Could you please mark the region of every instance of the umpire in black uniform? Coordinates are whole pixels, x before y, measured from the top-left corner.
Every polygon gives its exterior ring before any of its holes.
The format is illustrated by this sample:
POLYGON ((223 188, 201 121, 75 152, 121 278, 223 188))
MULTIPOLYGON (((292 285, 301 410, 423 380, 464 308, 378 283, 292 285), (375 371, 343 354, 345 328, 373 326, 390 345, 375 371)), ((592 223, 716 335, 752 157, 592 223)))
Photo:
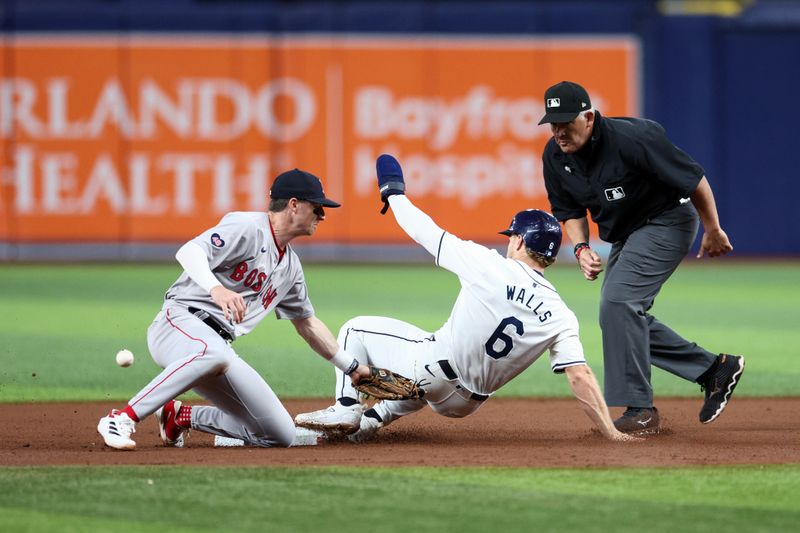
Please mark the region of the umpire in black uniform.
POLYGON ((723 411, 744 369, 744 357, 725 354, 716 355, 687 340, 648 313, 660 289, 688 253, 702 220, 704 231, 698 257, 723 255, 733 248, 720 225, 713 194, 702 167, 668 139, 662 126, 653 121, 634 118, 606 118, 593 109, 587 90, 575 83, 566 81, 550 87, 545 94, 546 114, 539 124, 549 123, 553 135, 543 153, 543 172, 552 212, 564 224, 585 279, 594 281, 603 270, 601 258, 590 246, 587 209, 599 229, 600 238, 612 244, 602 285, 599 318, 603 336, 605 394, 608 406, 625 406, 628 410, 614 423, 620 431, 639 434, 656 433, 660 430, 659 414, 652 401, 651 364, 702 386, 706 397, 699 416, 702 423, 710 423, 723 411))

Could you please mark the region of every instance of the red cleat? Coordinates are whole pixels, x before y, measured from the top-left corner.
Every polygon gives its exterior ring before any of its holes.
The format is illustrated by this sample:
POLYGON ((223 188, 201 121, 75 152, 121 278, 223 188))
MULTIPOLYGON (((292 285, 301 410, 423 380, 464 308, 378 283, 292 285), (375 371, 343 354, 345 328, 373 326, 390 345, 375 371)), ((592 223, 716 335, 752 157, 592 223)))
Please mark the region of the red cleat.
POLYGON ((182 405, 182 401, 170 400, 161 408, 155 412, 159 427, 160 437, 166 447, 184 447, 185 436, 189 433, 189 429, 179 426, 176 421, 182 405))

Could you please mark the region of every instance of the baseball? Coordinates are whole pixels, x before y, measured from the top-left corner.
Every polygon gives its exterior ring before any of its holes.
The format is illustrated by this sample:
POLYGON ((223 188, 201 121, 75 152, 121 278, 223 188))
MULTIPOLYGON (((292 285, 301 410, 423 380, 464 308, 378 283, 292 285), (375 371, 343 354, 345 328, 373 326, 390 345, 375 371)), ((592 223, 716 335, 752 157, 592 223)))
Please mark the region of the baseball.
POLYGON ((134 355, 129 349, 123 349, 118 351, 116 355, 116 363, 121 367, 127 367, 133 364, 134 360, 134 355))

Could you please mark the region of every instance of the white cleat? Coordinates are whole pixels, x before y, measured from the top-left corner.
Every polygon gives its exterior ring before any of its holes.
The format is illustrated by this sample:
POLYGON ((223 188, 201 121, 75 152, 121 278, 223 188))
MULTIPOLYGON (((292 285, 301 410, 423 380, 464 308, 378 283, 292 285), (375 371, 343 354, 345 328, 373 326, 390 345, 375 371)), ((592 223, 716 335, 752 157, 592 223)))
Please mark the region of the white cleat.
POLYGON ((351 406, 343 406, 338 402, 332 406, 324 409, 308 413, 298 414, 295 418, 295 422, 297 426, 304 428, 334 433, 338 433, 347 435, 358 431, 364 409, 363 405, 359 403, 351 406))
POLYGON ((356 432, 351 434, 347 437, 351 442, 360 443, 374 439, 379 429, 385 426, 381 421, 369 416, 362 416, 360 424, 360 428, 356 432))
POLYGON ((98 424, 97 429, 103 438, 107 446, 117 449, 124 450, 131 450, 135 448, 136 444, 130 437, 135 431, 135 422, 129 418, 127 414, 123 413, 115 409, 110 412, 108 416, 101 418, 98 424))

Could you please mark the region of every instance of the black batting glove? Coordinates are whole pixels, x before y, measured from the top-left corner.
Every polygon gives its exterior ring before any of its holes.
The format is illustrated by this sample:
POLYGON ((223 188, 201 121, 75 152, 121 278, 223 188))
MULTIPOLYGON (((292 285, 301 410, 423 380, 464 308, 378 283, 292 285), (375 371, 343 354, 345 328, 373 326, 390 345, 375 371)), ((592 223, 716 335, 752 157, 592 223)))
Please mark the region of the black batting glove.
POLYGON ((389 208, 388 197, 397 194, 404 194, 405 190, 405 186, 402 169, 399 163, 393 156, 387 154, 383 154, 378 157, 376 164, 377 177, 381 199, 384 204, 380 214, 385 214, 389 208))

